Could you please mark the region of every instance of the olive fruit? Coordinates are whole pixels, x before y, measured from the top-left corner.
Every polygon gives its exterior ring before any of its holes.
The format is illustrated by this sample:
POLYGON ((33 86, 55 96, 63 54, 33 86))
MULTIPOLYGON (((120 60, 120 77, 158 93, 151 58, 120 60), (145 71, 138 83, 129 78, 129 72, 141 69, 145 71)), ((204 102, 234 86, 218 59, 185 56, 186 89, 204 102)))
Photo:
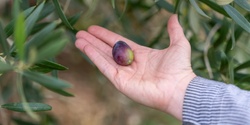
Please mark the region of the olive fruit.
POLYGON ((130 65, 133 62, 134 56, 132 49, 124 42, 122 41, 118 41, 118 43, 117 41, 113 47, 112 52, 112 53, 114 61, 118 64, 124 66, 130 65))

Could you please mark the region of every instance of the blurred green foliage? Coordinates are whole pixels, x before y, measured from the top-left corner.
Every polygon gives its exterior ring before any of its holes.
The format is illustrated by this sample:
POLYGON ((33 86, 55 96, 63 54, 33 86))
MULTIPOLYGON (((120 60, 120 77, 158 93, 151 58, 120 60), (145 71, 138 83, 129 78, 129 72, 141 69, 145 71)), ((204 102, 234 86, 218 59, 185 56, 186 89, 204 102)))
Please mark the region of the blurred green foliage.
MULTIPOLYGON (((3 108, 19 112, 26 112, 34 121, 38 122, 43 120, 43 115, 39 115, 33 112, 46 111, 50 110, 53 108, 46 104, 41 103, 43 99, 40 91, 34 87, 32 82, 37 83, 56 93, 66 96, 74 96, 64 90, 72 86, 70 84, 57 78, 57 74, 50 76, 43 74, 56 70, 66 70, 66 67, 51 60, 62 50, 69 40, 66 35, 66 31, 63 24, 71 29, 68 31, 74 32, 74 28, 72 26, 76 21, 79 16, 73 17, 69 21, 62 11, 60 4, 57 0, 52 1, 33 1, 34 5, 28 6, 32 1, 19 1, 9 1, 9 3, 12 7, 12 20, 8 21, 5 27, 0 20, 0 34, 1 38, 0 43, 1 47, 0 73, 4 75, 1 78, 1 108, 3 108), (4 88, 16 87, 11 84, 7 84, 3 82, 6 75, 11 72, 15 74, 14 79, 16 83, 17 90, 20 97, 19 101, 14 103, 9 101, 12 96, 5 96, 13 92, 13 89, 8 89, 6 92, 4 88), (58 15, 62 22, 57 19, 42 21, 55 11, 58 15), (34 95, 28 95, 32 93, 34 95)), ((19 120, 13 120, 17 122, 19 120)))
MULTIPOLYGON (((192 48, 192 64, 195 74, 208 78, 234 84, 243 89, 250 90, 250 86, 249 82, 250 78, 250 52, 249 48, 250 44, 250 25, 249 21, 250 17, 250 6, 248 0, 191 0, 187 1, 181 0, 125 0, 121 1, 113 0, 104 1, 98 0, 61 0, 60 2, 57 0, 16 0, 7 2, 0 21, 0 72, 3 76, 0 76, 0 92, 1 98, 0 103, 2 108, 6 108, 13 110, 26 111, 28 115, 37 120, 23 121, 22 119, 13 117, 12 120, 17 124, 24 125, 31 124, 56 124, 56 120, 46 113, 37 114, 33 112, 35 107, 50 110, 50 107, 42 108, 45 104, 41 106, 33 102, 43 102, 43 94, 33 83, 34 81, 54 92, 66 96, 74 96, 64 90, 71 86, 67 82, 57 79, 56 70, 65 70, 68 68, 60 64, 56 63, 54 57, 61 52, 68 41, 74 41, 74 35, 79 30, 84 29, 93 24, 100 25, 124 36, 142 45, 158 49, 163 49, 167 47, 169 43, 169 39, 166 31, 167 23, 167 17, 173 13, 177 13, 181 24, 188 40, 190 41, 192 48), (20 102, 13 104, 11 100, 14 85, 4 82, 9 73, 15 73, 13 83, 15 80, 20 96, 20 102), (43 74, 51 72, 52 76, 43 74)), ((179 122, 174 119, 172 123, 164 122, 165 116, 153 114, 157 116, 157 118, 150 116, 144 121, 142 121, 141 125, 166 124, 178 124, 179 122)), ((84 59, 89 61, 87 57, 83 55, 84 59)))

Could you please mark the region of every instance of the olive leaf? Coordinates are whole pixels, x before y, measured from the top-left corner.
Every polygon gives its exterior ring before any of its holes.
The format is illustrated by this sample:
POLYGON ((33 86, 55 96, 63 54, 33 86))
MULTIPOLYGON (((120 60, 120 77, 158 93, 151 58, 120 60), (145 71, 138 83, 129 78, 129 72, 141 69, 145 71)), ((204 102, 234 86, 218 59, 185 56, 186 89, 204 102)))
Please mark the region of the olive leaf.
POLYGON ((15 23, 14 38, 15 45, 17 50, 17 53, 20 59, 23 60, 24 60, 25 55, 24 54, 24 45, 26 38, 26 32, 25 27, 26 27, 24 19, 24 17, 23 13, 20 13, 18 16, 18 17, 15 23))
POLYGON ((219 5, 225 5, 229 4, 235 0, 215 0, 215 2, 219 5))
MULTIPOLYGON (((48 111, 52 109, 53 108, 49 105, 42 103, 33 103, 29 102, 31 103, 27 103, 30 108, 33 112, 48 111)), ((18 102, 20 103, 9 103, 1 105, 1 108, 3 108, 14 111, 21 112, 26 112, 26 110, 24 108, 24 103, 18 102)))
POLYGON ((250 24, 246 18, 234 8, 230 5, 226 5, 222 7, 224 8, 224 9, 230 16, 235 22, 236 23, 239 25, 249 33, 250 33, 250 24))
POLYGON ((214 2, 213 2, 210 0, 198 0, 201 2, 205 4, 214 10, 224 15, 225 16, 230 17, 224 9, 220 6, 214 2))
POLYGON ((205 14, 204 11, 202 11, 198 5, 195 0, 189 0, 192 5, 198 13, 207 18, 211 18, 205 14))
POLYGON ((250 11, 250 5, 247 0, 235 0, 233 1, 241 7, 248 11, 250 11))
POLYGON ((24 71, 22 75, 31 80, 34 81, 39 84, 47 88, 52 91, 65 96, 73 96, 73 95, 63 90, 64 89, 71 87, 72 86, 68 83, 62 80, 49 76, 46 75, 41 73, 28 71, 24 71))
POLYGON ((0 47, 3 51, 5 56, 6 55, 9 53, 9 47, 8 43, 6 39, 6 35, 3 28, 1 21, 0 22, 0 47))
POLYGON ((163 0, 159 0, 154 3, 160 8, 162 8, 168 11, 169 12, 174 13, 174 6, 172 5, 167 1, 163 0))

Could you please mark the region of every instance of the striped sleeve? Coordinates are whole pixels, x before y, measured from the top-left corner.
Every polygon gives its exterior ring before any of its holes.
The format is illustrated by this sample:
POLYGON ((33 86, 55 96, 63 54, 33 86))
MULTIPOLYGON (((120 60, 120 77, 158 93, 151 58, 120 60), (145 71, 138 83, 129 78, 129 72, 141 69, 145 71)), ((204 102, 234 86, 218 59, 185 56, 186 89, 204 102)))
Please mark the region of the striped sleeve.
POLYGON ((201 77, 195 77, 190 83, 186 91, 184 99, 183 108, 183 125, 250 125, 250 92, 248 91, 242 90, 237 87, 233 85, 229 85, 224 83, 206 79, 201 77))

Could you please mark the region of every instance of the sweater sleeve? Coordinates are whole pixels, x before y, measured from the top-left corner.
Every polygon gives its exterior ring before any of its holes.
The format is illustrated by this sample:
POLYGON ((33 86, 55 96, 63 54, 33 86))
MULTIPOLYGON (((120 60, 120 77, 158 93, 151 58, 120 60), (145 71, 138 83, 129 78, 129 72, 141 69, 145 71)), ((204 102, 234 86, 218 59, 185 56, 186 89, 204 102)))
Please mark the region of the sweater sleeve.
POLYGON ((216 81, 210 80, 200 77, 195 77, 189 84, 185 94, 183 106, 183 125, 250 125, 250 92, 248 91, 242 90, 235 86, 216 81))

